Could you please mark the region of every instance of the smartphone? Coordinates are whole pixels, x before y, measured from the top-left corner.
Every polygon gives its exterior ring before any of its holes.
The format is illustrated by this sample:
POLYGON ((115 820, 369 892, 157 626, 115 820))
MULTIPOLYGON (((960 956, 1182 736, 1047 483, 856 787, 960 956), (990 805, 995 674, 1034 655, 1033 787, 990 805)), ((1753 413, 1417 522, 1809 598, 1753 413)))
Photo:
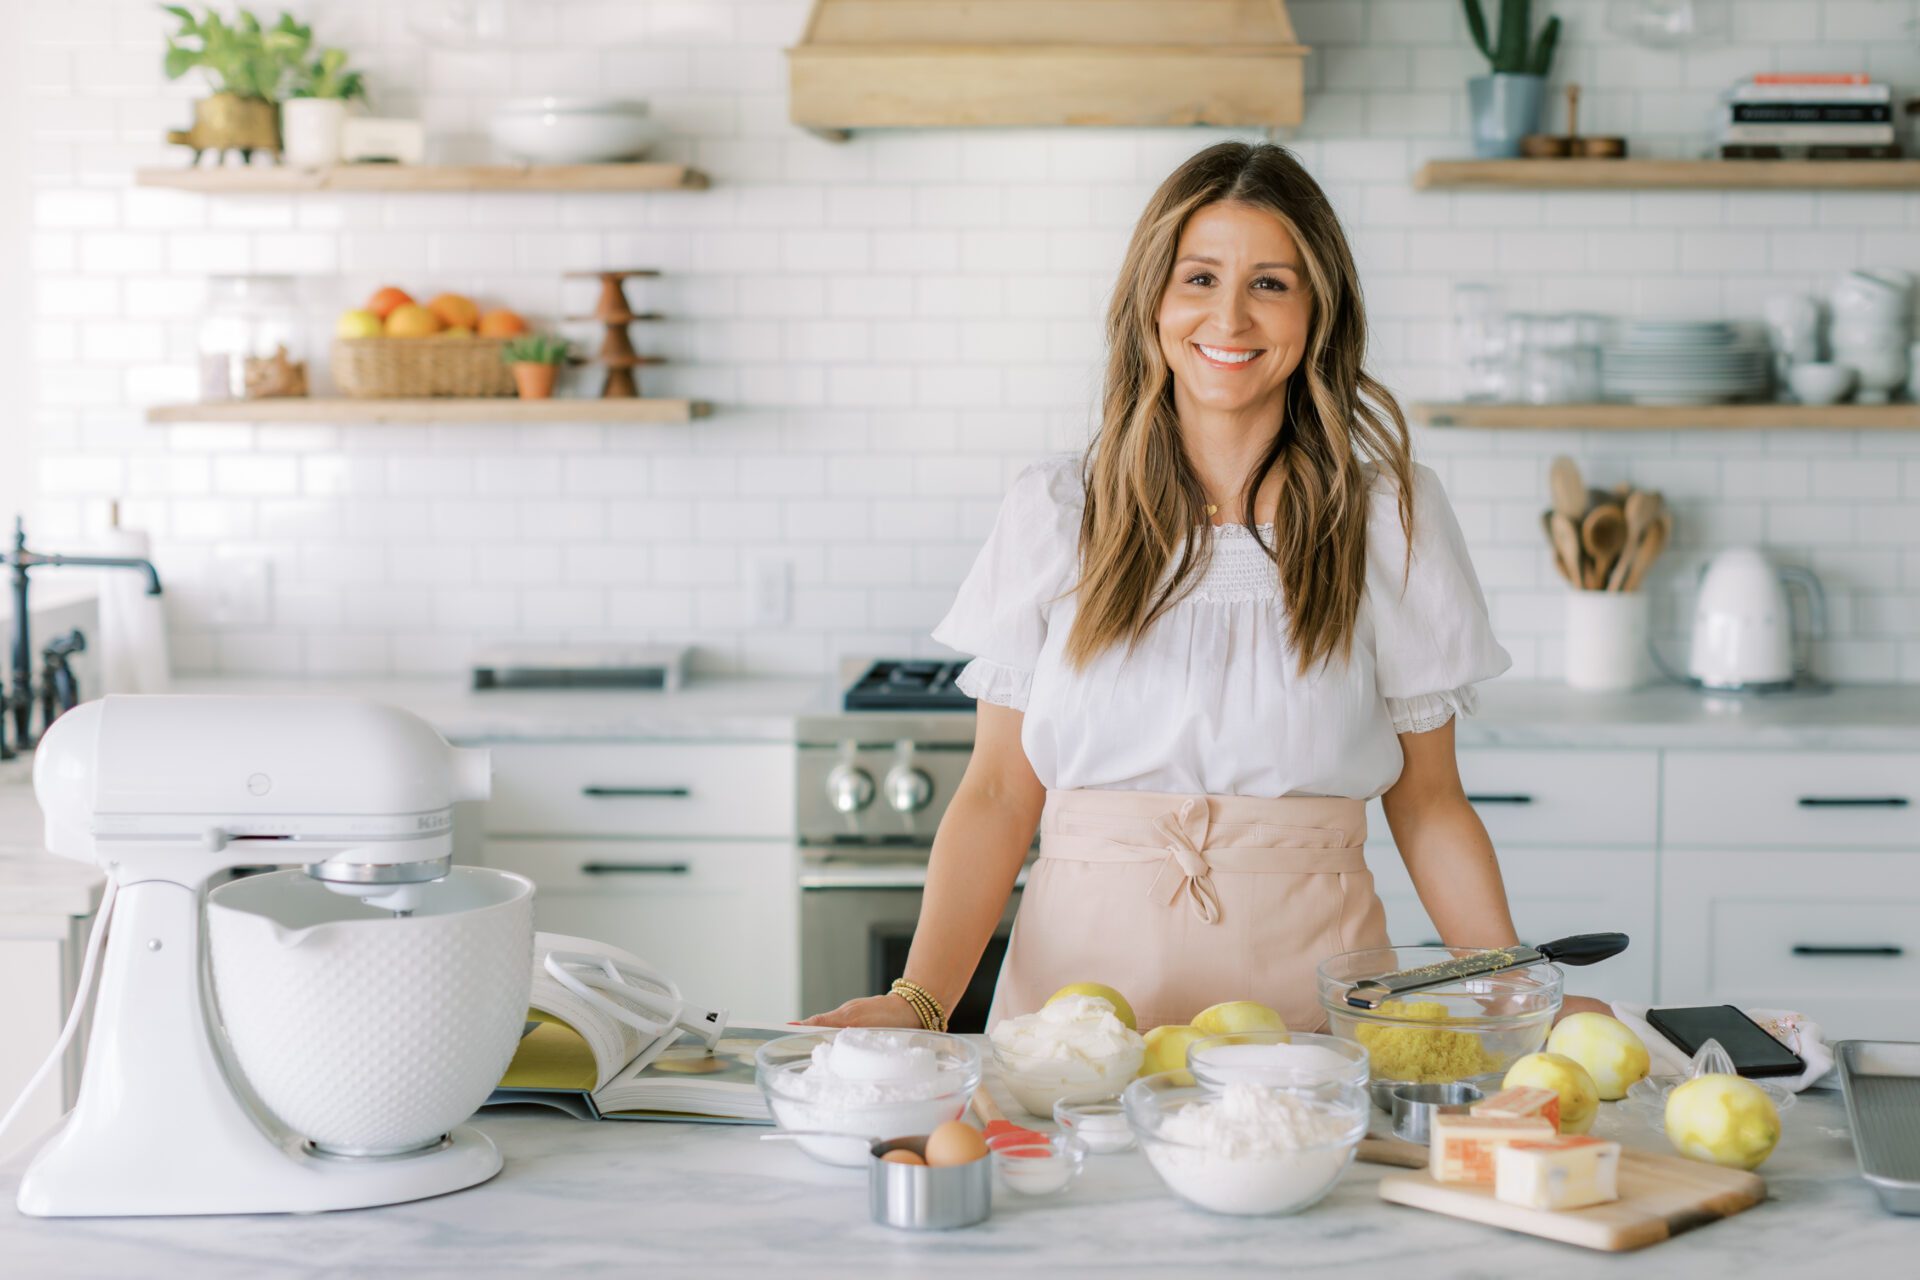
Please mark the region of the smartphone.
POLYGON ((1804 1072, 1806 1063, 1733 1005, 1707 1007, 1651 1009, 1646 1016, 1649 1024, 1690 1057, 1709 1039, 1718 1041, 1731 1057, 1737 1074, 1747 1077, 1795 1076, 1804 1072))

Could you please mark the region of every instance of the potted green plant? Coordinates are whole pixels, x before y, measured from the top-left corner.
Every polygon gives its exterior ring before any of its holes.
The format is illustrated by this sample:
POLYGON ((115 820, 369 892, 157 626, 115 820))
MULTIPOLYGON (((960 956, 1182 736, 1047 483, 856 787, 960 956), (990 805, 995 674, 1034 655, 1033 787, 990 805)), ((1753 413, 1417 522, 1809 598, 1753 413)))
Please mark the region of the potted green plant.
POLYGON ((571 352, 570 343, 554 335, 535 334, 512 339, 503 346, 502 358, 510 366, 520 399, 544 399, 552 396, 559 366, 567 361, 571 352))
POLYGON ((199 68, 215 92, 196 103, 192 128, 168 132, 168 141, 192 147, 194 164, 209 150, 220 160, 233 149, 247 162, 256 149, 278 154, 281 146, 277 105, 286 75, 306 56, 312 33, 284 12, 273 26, 267 27, 250 11, 239 10, 230 22, 210 7, 198 19, 184 6, 162 5, 182 25, 168 40, 163 69, 171 81, 199 68))
POLYGON ((280 106, 286 162, 295 166, 317 168, 335 164, 339 161, 341 130, 349 101, 366 99, 361 73, 347 68, 347 54, 339 48, 325 48, 316 61, 300 65, 293 76, 292 95, 280 106))
POLYGON ((1491 64, 1491 74, 1469 80, 1470 114, 1474 155, 1487 159, 1518 156, 1522 137, 1538 132, 1546 82, 1560 32, 1560 18, 1551 16, 1535 38, 1532 33, 1531 0, 1500 0, 1497 37, 1492 36, 1480 0, 1462 0, 1467 23, 1475 44, 1491 64))

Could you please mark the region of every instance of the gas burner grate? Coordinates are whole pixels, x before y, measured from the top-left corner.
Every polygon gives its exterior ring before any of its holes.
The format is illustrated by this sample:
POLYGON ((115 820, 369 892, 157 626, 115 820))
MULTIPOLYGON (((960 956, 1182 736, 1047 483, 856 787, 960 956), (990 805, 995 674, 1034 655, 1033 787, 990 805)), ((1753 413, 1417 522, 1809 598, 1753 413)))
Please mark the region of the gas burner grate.
POLYGON ((959 689, 955 682, 966 663, 931 660, 882 660, 874 663, 846 692, 843 702, 846 711, 965 711, 974 709, 974 700, 959 689))

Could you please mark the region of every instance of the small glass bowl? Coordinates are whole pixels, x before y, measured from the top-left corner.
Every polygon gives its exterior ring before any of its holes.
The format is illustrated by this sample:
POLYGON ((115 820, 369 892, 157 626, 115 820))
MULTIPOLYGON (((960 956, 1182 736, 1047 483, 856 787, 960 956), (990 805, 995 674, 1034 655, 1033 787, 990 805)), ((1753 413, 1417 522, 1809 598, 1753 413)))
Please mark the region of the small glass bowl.
MULTIPOLYGON (((890 1033, 906 1044, 933 1047, 943 1074, 953 1084, 930 1097, 853 1107, 825 1104, 806 1097, 795 1084, 799 1075, 810 1067, 813 1050, 833 1039, 836 1029, 778 1037, 761 1046, 755 1055, 756 1079, 778 1128, 880 1140, 926 1134, 942 1122, 961 1118, 981 1080, 982 1062, 978 1046, 962 1037, 936 1032, 901 1029, 890 1033)), ((870 1154, 860 1143, 817 1135, 794 1140, 809 1156, 822 1163, 843 1167, 864 1167, 870 1154)))
POLYGON ((1392 1090, 1402 1084, 1468 1082, 1486 1086, 1501 1079, 1515 1061, 1542 1048, 1562 1000, 1563 976, 1551 963, 1467 978, 1443 987, 1411 992, 1371 1011, 1348 1006, 1344 996, 1356 983, 1392 972, 1485 954, 1481 949, 1432 946, 1375 948, 1336 955, 1318 965, 1318 995, 1332 1035, 1359 1043, 1370 1051, 1371 1088, 1376 1107, 1390 1113, 1392 1090), (1411 1008, 1435 1017, 1407 1016, 1411 1008))
POLYGON ((1054 1195, 1064 1191, 1079 1177, 1087 1155, 1087 1147, 1071 1133, 1057 1133, 1047 1137, 1044 1142, 1007 1143, 993 1148, 989 1155, 1001 1186, 1024 1195, 1038 1197, 1054 1195))
POLYGON ((1055 1103, 1053 1110, 1054 1121, 1061 1129, 1079 1139, 1089 1153, 1094 1155, 1115 1154, 1134 1149, 1138 1143, 1126 1119, 1123 1106, 1117 1094, 1103 1098, 1083 1100, 1063 1099, 1055 1103))
POLYGON ((1368 1126, 1367 1092, 1346 1086, 1334 1094, 1279 1089, 1317 1112, 1341 1121, 1338 1136, 1326 1142, 1287 1151, 1240 1158, 1222 1157, 1162 1134, 1166 1119, 1187 1106, 1220 1099, 1223 1089, 1195 1082, 1189 1072, 1176 1071, 1143 1077, 1121 1095, 1128 1120, 1153 1168, 1174 1195, 1197 1208, 1216 1213, 1239 1216, 1291 1214, 1306 1209, 1329 1193, 1346 1171, 1368 1126))
POLYGON ((992 1056, 999 1077, 1016 1103, 1029 1114, 1042 1119, 1051 1118, 1054 1106, 1063 1099, 1094 1099, 1112 1097, 1136 1076, 1144 1059, 1144 1046, 1139 1046, 1096 1065, 1083 1060, 1033 1057, 1016 1053, 992 1043, 992 1056))
POLYGON ((1199 1083, 1219 1085, 1238 1080, 1297 1089, 1365 1087, 1369 1079, 1370 1059, 1368 1049, 1352 1040, 1326 1034, 1276 1031, 1249 1031, 1218 1036, 1194 1042, 1188 1049, 1187 1066, 1199 1083), (1288 1052, 1293 1047, 1314 1052, 1297 1055, 1288 1052))

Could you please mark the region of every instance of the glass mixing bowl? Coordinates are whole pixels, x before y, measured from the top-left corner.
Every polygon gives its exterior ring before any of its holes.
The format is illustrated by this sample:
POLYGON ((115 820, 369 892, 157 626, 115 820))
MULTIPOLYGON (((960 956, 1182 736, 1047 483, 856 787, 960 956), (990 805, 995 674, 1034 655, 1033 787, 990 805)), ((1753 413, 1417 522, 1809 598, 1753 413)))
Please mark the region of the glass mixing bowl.
POLYGON ((845 1167, 866 1167, 870 1156, 866 1141, 925 1135, 941 1123, 961 1118, 981 1078, 982 1062, 978 1046, 962 1037, 929 1031, 873 1029, 876 1034, 898 1039, 902 1046, 923 1046, 934 1050, 939 1069, 937 1079, 922 1082, 919 1088, 888 1089, 869 1081, 851 1080, 837 1093, 813 1089, 803 1080, 817 1048, 831 1043, 837 1030, 790 1035, 767 1042, 756 1053, 756 1079, 778 1128, 808 1134, 795 1140, 808 1155, 823 1163, 845 1167), (829 1134, 857 1137, 857 1142, 829 1134))
POLYGON ((1549 964, 1465 979, 1443 987, 1409 993, 1370 1011, 1349 1006, 1343 996, 1355 983, 1396 971, 1481 954, 1478 949, 1433 946, 1378 948, 1337 954, 1318 966, 1318 996, 1333 1036, 1357 1042, 1369 1051, 1372 1095, 1377 1106, 1390 1112, 1392 1089, 1402 1084, 1469 1081, 1491 1092, 1516 1060, 1542 1048, 1563 998, 1563 973, 1549 964))
POLYGON ((1226 1034, 1194 1042, 1188 1049, 1187 1066, 1200 1083, 1218 1085, 1237 1080, 1298 1089, 1336 1090, 1344 1086, 1365 1087, 1370 1077, 1368 1049, 1349 1038, 1315 1033, 1276 1031, 1252 1031, 1226 1034))

